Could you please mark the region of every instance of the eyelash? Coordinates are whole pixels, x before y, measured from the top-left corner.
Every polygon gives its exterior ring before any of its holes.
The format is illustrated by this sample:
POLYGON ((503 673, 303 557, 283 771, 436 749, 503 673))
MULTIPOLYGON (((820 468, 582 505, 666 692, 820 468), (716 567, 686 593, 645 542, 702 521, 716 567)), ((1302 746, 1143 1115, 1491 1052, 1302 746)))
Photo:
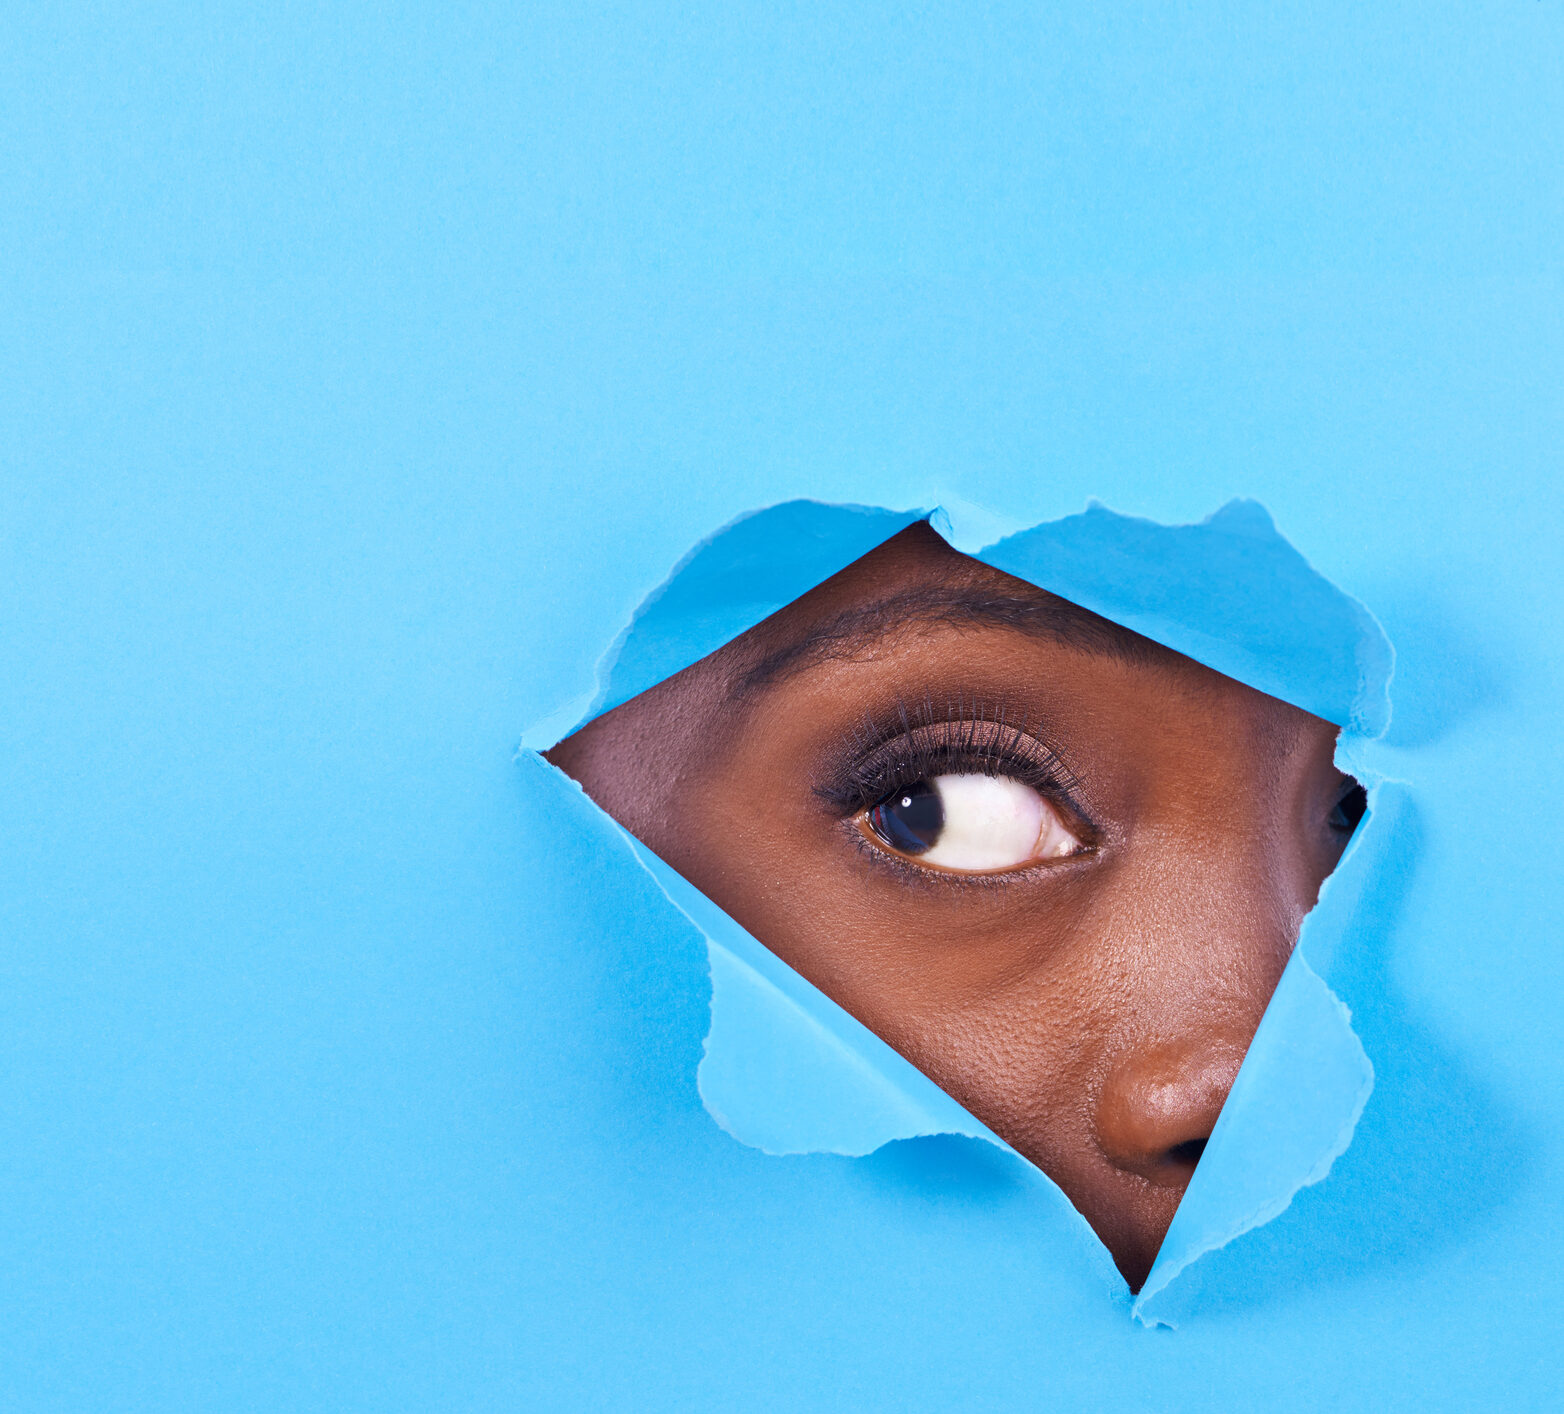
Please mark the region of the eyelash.
POLYGON ((944 774, 975 773, 1013 778, 1031 787, 1090 831, 1090 819, 1077 801, 1082 783, 1053 750, 1002 711, 956 700, 939 709, 929 698, 913 707, 901 702, 880 722, 868 718, 848 746, 842 764, 815 792, 839 817, 851 817, 880 803, 895 790, 944 774))

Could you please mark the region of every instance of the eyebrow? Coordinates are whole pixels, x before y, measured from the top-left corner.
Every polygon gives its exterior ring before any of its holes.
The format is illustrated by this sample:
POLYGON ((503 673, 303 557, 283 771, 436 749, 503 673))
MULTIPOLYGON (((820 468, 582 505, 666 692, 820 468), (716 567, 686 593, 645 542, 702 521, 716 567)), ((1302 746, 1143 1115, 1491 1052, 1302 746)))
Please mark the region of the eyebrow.
POLYGON ((734 698, 783 679, 822 661, 851 659, 901 632, 922 627, 999 628, 1020 632, 1078 651, 1144 665, 1165 650, 1151 640, 1044 590, 1027 595, 968 587, 927 586, 905 590, 872 603, 843 610, 796 639, 773 650, 737 678, 731 691, 734 698))

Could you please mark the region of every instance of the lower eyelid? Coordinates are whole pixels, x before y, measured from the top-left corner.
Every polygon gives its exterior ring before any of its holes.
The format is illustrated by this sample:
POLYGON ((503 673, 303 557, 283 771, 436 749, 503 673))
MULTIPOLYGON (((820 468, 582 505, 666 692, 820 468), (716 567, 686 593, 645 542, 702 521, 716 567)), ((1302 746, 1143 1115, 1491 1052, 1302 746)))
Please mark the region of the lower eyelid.
POLYGON ((1002 869, 983 871, 962 871, 921 864, 912 857, 896 853, 877 841, 862 811, 844 822, 860 855, 876 867, 891 870, 905 881, 919 886, 939 888, 958 887, 1001 887, 1030 880, 1045 871, 1052 871, 1098 852, 1096 843, 1081 840, 1081 849, 1069 855, 1050 859, 1034 859, 1020 865, 1002 869))
POLYGON ((976 883, 992 883, 996 875, 965 875, 920 865, 909 857, 897 854, 875 842, 870 831, 862 825, 861 817, 855 817, 844 822, 857 853, 866 865, 880 873, 893 875, 900 883, 917 889, 942 890, 953 886, 966 887, 976 883))

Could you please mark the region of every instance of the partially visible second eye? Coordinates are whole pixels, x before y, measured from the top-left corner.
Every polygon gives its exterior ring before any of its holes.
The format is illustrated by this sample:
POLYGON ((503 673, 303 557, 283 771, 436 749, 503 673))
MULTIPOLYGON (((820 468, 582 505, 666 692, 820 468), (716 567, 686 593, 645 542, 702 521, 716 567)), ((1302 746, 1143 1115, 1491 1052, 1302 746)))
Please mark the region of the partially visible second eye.
POLYGON ((1358 781, 1351 781, 1334 806, 1329 819, 1329 826, 1338 833, 1347 836, 1353 834, 1367 811, 1367 796, 1365 788, 1358 781))
POLYGON ((866 823, 875 836, 893 851, 918 858, 919 862, 959 872, 993 872, 1041 860, 1065 858, 1082 850, 1083 844, 1065 825, 1056 809, 1033 788, 1011 777, 975 774, 944 774, 897 789, 866 813, 866 823))

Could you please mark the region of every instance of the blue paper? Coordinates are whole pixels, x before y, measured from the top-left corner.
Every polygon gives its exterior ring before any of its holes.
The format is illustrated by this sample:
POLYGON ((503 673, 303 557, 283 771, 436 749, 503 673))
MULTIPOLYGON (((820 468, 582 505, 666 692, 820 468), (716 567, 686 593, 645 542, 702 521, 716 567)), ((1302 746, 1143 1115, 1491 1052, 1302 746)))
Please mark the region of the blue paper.
MULTIPOLYGON (((1371 745, 1388 723, 1392 652, 1373 616, 1324 581, 1280 535, 1260 505, 1234 502, 1195 526, 1164 527, 1095 507, 1079 516, 1005 536, 976 555, 1341 726, 1340 754, 1371 781, 1371 745)), ((861 1157, 892 1141, 949 1133, 1007 1145, 863 1026, 806 982, 645 847, 626 834, 629 851, 705 938, 713 996, 698 1085, 708 1112, 734 1138, 775 1155, 822 1152, 861 1157)), ((1193 1262, 1283 1212, 1299 1189, 1322 1180, 1347 1146, 1373 1086, 1373 1069, 1350 1025, 1349 1013, 1310 961, 1337 956, 1359 905, 1373 894, 1372 873, 1352 864, 1376 829, 1371 809, 1284 974, 1198 1170, 1134 1310, 1139 1319, 1173 1325, 1169 1288, 1193 1262)), ((697 546, 649 597, 603 658, 594 716, 704 657, 902 528, 919 514, 793 502, 741 517, 697 546)), ((964 505, 926 513, 956 541, 1001 522, 964 505)), ((537 791, 572 789, 548 782, 548 767, 535 757, 537 791)))
MULTIPOLYGON (((1550 4, 1132 8, 442 5, 13 7, 0 57, 4 360, 0 396, 0 1236, 4 1405, 30 1411, 386 1410, 1533 1409, 1558 1402, 1564 1103, 1558 830, 1564 324, 1560 319, 1561 16, 1550 4), (1374 1082, 1345 1149, 1275 1217, 1230 1238, 1276 1188, 1222 1209, 1195 1188, 1173 1236, 1193 1259, 1136 1311, 1100 1245, 1038 1171, 982 1136, 894 1139, 869 1154, 768 1154, 725 1133, 700 1098, 711 989, 707 943, 601 814, 515 747, 530 723, 561 733, 593 708, 603 653, 683 555, 741 513, 803 501, 933 512, 967 553, 1107 508, 1156 526, 1196 525, 1235 500, 1263 505, 1303 560, 1375 619, 1396 651, 1386 731, 1365 716, 1350 761, 1373 784, 1373 821, 1312 914, 1298 955, 1347 1010, 1374 1082)), ((1298 967, 1279 1001, 1338 1018, 1298 967)), ((1367 659, 1313 678, 1334 704, 1367 659)), ((1334 1147, 1322 1124, 1290 1174, 1334 1147)))

